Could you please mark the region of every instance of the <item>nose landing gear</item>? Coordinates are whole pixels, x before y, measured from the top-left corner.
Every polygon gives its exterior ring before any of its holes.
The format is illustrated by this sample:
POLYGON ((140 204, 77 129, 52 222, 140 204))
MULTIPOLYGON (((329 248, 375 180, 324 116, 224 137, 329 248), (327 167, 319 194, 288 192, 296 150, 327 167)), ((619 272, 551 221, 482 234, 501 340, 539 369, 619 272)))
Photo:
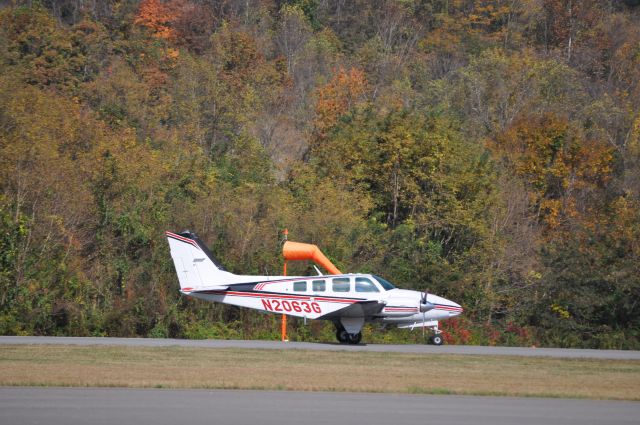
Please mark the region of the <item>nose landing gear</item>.
POLYGON ((432 335, 429 339, 429 343, 435 345, 439 346, 443 344, 444 341, 443 340, 442 336, 439 334, 434 334, 436 335, 432 335))
MULTIPOLYGON (((438 346, 443 345, 444 341, 444 340, 441 334, 443 332, 439 330, 438 322, 435 322, 435 325, 430 327, 433 329, 434 334, 429 337, 427 342, 430 344, 438 346)), ((423 336, 424 334, 424 330, 425 328, 423 326, 423 336)))

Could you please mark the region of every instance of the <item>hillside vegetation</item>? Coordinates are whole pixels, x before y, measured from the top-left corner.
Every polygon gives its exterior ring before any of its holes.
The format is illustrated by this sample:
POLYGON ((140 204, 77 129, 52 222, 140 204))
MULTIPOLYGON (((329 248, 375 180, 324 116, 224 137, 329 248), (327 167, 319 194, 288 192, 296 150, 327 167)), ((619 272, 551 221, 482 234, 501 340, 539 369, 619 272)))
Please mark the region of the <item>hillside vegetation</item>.
MULTIPOLYGON (((635 0, 583 1, 537 0, 241 0, 46 0, 2 2, 0 17, 0 334, 267 338, 278 334, 277 317, 181 298, 163 231, 195 230, 231 272, 281 274, 280 233, 286 226, 292 240, 317 244, 341 270, 379 273, 402 287, 433 292, 461 303, 465 315, 445 324, 449 342, 640 349, 640 2, 635 0)), ((331 338, 331 327, 292 321, 291 338, 302 340, 331 338)), ((420 332, 368 332, 373 340, 421 340, 420 332)), ((290 273, 306 273, 308 264, 290 265, 290 273)))

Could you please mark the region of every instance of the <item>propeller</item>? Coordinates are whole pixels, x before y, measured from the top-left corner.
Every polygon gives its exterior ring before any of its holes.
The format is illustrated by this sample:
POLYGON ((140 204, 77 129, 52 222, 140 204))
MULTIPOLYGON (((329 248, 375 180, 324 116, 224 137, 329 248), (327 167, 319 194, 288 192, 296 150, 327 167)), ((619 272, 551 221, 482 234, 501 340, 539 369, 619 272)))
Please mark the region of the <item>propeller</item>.
POLYGON ((420 303, 420 312, 425 313, 435 308, 434 304, 427 301, 427 298, 428 294, 426 291, 422 293, 420 303))
POLYGON ((436 306, 432 303, 428 302, 427 297, 428 299, 428 295, 427 291, 426 291, 421 294, 420 305, 420 311, 422 314, 422 325, 423 339, 426 339, 425 330, 426 312, 427 312, 431 310, 436 306))

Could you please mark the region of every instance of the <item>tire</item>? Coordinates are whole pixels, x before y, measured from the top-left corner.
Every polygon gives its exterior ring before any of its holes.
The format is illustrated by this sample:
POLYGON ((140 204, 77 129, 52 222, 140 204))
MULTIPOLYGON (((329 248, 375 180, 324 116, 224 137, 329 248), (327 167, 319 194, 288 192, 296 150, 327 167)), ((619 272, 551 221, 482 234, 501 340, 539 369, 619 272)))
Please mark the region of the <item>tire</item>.
POLYGON ((355 345, 360 343, 362 339, 362 334, 363 333, 359 332, 355 334, 348 334, 349 338, 349 344, 355 345))
POLYGON ((438 335, 433 335, 430 339, 431 344, 436 345, 438 346, 443 345, 444 341, 442 337, 443 336, 436 334, 438 335))
POLYGON ((350 335, 346 330, 342 329, 337 329, 336 332, 336 337, 338 341, 342 344, 345 344, 350 343, 350 335))

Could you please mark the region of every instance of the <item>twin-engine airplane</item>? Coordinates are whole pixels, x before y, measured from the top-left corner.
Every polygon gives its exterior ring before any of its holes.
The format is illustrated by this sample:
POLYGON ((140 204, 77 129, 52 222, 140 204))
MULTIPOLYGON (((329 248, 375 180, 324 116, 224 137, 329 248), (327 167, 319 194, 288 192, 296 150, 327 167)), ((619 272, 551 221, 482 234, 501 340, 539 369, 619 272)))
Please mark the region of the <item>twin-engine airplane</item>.
POLYGON ((381 277, 369 274, 348 274, 308 276, 260 276, 238 275, 225 271, 195 234, 186 231, 180 234, 166 233, 180 285, 180 291, 185 295, 215 302, 219 302, 271 312, 311 319, 332 321, 336 328, 336 337, 340 343, 357 344, 361 341, 363 324, 367 322, 396 325, 400 328, 410 328, 423 327, 432 329, 434 333, 430 338, 431 344, 440 345, 444 342, 437 321, 460 315, 463 310, 460 305, 436 295, 400 289, 381 277))

